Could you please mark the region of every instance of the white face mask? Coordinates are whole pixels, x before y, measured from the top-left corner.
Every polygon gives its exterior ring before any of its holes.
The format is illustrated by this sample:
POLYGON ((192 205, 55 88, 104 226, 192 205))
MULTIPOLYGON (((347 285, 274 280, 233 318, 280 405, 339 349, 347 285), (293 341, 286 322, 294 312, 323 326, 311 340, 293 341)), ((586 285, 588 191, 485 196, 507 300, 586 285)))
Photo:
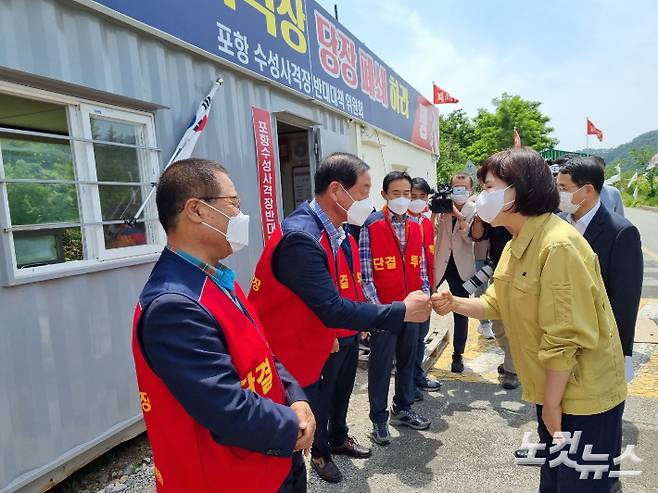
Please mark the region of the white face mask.
POLYGON ((453 193, 452 198, 453 202, 454 202, 459 205, 463 205, 464 204, 468 201, 469 197, 468 195, 454 195, 453 193))
POLYGON ((560 204, 559 206, 560 210, 570 214, 575 214, 584 201, 584 200, 577 204, 573 204, 572 200, 574 195, 584 187, 584 186, 573 192, 563 191, 559 193, 560 197, 560 204))
POLYGON ((505 206, 513 203, 514 200, 506 203, 504 202, 505 198, 504 197, 505 191, 513 185, 511 185, 503 189, 492 191, 483 190, 478 196, 475 203, 476 211, 477 215, 485 222, 492 223, 500 213, 505 206))
POLYGON ((234 216, 229 216, 204 201, 200 202, 215 211, 223 215, 229 219, 227 230, 225 233, 213 226, 204 222, 200 223, 224 236, 230 245, 233 253, 235 253, 244 247, 248 245, 249 235, 249 216, 244 214, 240 211, 238 215, 234 216))
POLYGON ((404 197, 400 197, 395 199, 389 200, 387 201, 388 207, 392 212, 398 215, 402 215, 406 213, 409 208, 411 201, 409 198, 404 197))
POLYGON ((415 214, 421 214, 427 207, 427 201, 422 199, 413 199, 415 200, 411 200, 409 207, 409 211, 415 214))
POLYGON ((361 227, 374 209, 370 197, 360 200, 355 200, 343 186, 341 185, 346 194, 354 201, 346 211, 336 200, 337 205, 347 213, 347 222, 350 224, 361 227))

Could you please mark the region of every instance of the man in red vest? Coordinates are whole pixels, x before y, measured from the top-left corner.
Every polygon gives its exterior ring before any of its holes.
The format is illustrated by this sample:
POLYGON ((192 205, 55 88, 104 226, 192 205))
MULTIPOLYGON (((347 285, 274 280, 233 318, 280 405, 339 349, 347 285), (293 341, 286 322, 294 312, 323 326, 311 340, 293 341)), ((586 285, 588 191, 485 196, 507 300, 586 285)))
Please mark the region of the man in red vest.
MULTIPOLYGON (((393 171, 384 176, 382 196, 387 202, 383 209, 372 214, 360 232, 359 245, 364 296, 372 303, 393 303, 403 299, 411 293, 421 289, 428 296, 430 292, 423 246, 422 231, 418 222, 410 218, 407 212, 410 205, 412 181, 407 172, 393 171)), ((429 318, 429 314, 421 320, 404 321, 404 328, 397 333, 371 333, 368 379, 368 390, 370 405, 370 418, 373 424, 373 431, 370 436, 374 442, 383 445, 389 444, 391 439, 388 429, 388 390, 394 359, 396 367, 395 392, 390 417, 390 424, 424 430, 430 426, 430 421, 412 409, 415 394, 414 373, 419 325, 429 318)))
POLYGON ((219 262, 248 244, 249 217, 240 212, 240 200, 225 168, 214 161, 187 159, 172 164, 160 177, 156 197, 159 219, 167 234, 168 241, 139 298, 134 317, 133 346, 140 400, 154 459, 157 493, 278 492, 306 492, 306 471, 300 451, 310 449, 314 435, 315 421, 305 395, 296 381, 274 357, 257 316, 234 279, 234 272, 219 262))
MULTIPOLYGON (((318 434, 312 453, 311 465, 322 479, 332 482, 339 482, 343 477, 331 457, 332 449, 326 439, 327 429, 324 393, 332 385, 321 380, 322 371, 332 351, 348 350, 344 343, 342 348, 336 338, 349 334, 335 329, 381 332, 399 332, 406 321, 421 322, 429 316, 428 295, 418 290, 392 303, 375 305, 365 302, 361 292, 357 244, 342 226, 345 221, 361 226, 373 209, 369 199, 371 182, 367 164, 356 156, 346 153, 335 153, 326 157, 318 168, 314 178, 315 198, 309 203, 302 204, 285 219, 269 240, 257 265, 249 296, 258 313, 273 351, 304 388, 323 433, 318 434)), ((333 452, 359 457, 368 455, 368 451, 347 437, 346 423, 341 423, 343 443, 333 443, 333 452)), ((348 376, 340 385, 348 385, 348 376)), ((341 405, 346 407, 343 394, 341 405)))
MULTIPOLYGON (((434 283, 434 227, 428 205, 428 198, 432 191, 426 180, 420 177, 412 178, 411 200, 409 208, 409 216, 414 219, 420 224, 423 242, 423 248, 425 267, 427 273, 430 291, 434 291, 436 287, 434 283)), ((414 401, 424 400, 422 391, 435 392, 441 388, 440 382, 427 376, 422 367, 425 350, 425 339, 429 331, 430 320, 429 318, 420 325, 416 353, 414 373, 414 380, 416 385, 414 401)))

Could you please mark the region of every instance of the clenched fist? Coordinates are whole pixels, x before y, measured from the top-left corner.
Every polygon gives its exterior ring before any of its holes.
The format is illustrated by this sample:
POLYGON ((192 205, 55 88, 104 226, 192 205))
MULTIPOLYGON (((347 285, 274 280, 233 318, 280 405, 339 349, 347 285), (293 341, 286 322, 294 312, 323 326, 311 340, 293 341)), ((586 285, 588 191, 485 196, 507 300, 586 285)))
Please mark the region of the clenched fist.
POLYGON ((432 306, 430 302, 430 297, 421 290, 417 290, 408 294, 406 298, 403 301, 406 308, 404 320, 406 322, 422 323, 428 319, 431 313, 432 306))
POLYGON ((454 307, 454 299, 452 295, 448 290, 443 292, 433 294, 431 298, 431 303, 433 308, 436 313, 443 316, 453 311, 454 307))

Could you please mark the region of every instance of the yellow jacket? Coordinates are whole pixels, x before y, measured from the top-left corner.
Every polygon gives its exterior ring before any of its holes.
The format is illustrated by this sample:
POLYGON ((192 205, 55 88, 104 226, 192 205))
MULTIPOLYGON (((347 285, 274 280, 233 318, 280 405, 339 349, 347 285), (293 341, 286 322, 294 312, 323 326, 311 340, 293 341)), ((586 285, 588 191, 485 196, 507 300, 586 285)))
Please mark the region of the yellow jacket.
POLYGON ((502 320, 526 401, 543 405, 545 370, 572 370, 562 401, 562 411, 567 414, 586 415, 602 413, 616 406, 625 399, 624 358, 616 324, 604 286, 597 257, 585 239, 570 225, 551 213, 529 218, 520 231, 506 246, 494 274, 494 282, 481 298, 485 307, 485 318, 502 320))

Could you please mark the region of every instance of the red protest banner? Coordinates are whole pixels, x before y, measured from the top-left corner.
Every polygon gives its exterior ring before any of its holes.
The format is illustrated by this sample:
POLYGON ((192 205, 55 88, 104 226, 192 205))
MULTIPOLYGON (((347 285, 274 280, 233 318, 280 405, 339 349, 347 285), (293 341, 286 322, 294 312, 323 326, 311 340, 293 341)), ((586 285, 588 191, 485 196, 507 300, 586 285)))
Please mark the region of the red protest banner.
POLYGON ((514 127, 513 134, 513 138, 514 146, 515 148, 519 148, 522 147, 521 139, 517 129, 518 128, 514 127))
POLYGON ((595 124, 588 119, 590 118, 587 118, 587 127, 586 131, 587 135, 594 135, 597 137, 599 141, 603 141, 603 132, 595 126, 595 124))
POLYGON ((278 225, 278 213, 276 187, 275 158, 271 119, 270 112, 254 106, 252 110, 252 115, 257 155, 261 217, 263 237, 266 243, 278 225))
POLYGON ((446 91, 442 89, 437 85, 433 83, 433 98, 434 104, 439 104, 458 103, 459 99, 456 98, 446 91))

